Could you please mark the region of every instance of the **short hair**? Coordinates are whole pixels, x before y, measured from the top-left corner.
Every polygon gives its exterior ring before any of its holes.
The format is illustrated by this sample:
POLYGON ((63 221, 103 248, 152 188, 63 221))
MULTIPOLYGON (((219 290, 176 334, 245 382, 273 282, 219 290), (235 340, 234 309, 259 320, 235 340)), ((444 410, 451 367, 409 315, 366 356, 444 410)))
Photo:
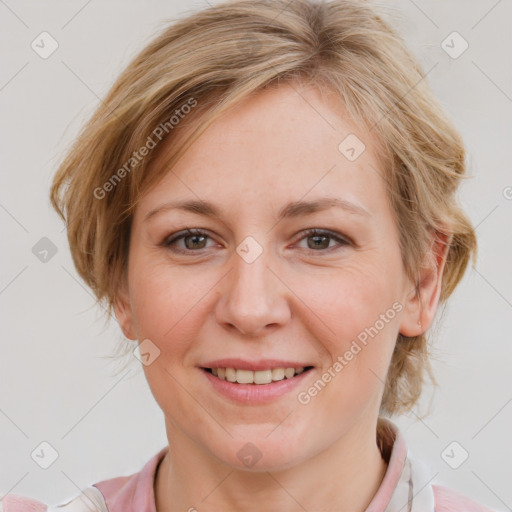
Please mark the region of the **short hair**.
MULTIPOLYGON (((430 90, 422 69, 403 41, 374 5, 361 0, 316 1, 306 0, 236 0, 215 5, 169 24, 126 67, 83 129, 58 168, 51 189, 51 203, 66 222, 71 253, 78 272, 110 314, 126 274, 132 214, 141 196, 165 174, 186 150, 216 118, 251 95, 283 82, 313 86, 338 95, 354 123, 374 135, 383 164, 383 174, 397 227, 404 270, 418 288, 418 272, 431 245, 431 233, 447 234, 448 254, 442 278, 440 304, 449 297, 464 274, 471 255, 476 260, 477 242, 471 222, 457 202, 456 191, 465 174, 465 148, 460 135, 430 90), (152 148, 164 140, 170 149, 167 165, 151 166, 158 152, 152 148)), ((412 338, 398 333, 383 392, 380 413, 390 415, 406 412, 419 400, 426 373, 435 385, 426 333, 412 338)))

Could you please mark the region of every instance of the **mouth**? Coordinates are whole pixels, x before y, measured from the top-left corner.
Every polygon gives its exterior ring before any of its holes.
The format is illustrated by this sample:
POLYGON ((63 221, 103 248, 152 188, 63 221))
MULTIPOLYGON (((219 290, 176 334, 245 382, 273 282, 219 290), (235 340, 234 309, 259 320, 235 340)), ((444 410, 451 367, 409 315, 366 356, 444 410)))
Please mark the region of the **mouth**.
POLYGON ((291 380, 302 374, 309 372, 315 367, 311 366, 301 366, 299 367, 283 367, 271 368, 253 371, 252 370, 229 367, 200 367, 203 371, 219 379, 235 384, 253 385, 255 386, 266 385, 285 380, 291 380))

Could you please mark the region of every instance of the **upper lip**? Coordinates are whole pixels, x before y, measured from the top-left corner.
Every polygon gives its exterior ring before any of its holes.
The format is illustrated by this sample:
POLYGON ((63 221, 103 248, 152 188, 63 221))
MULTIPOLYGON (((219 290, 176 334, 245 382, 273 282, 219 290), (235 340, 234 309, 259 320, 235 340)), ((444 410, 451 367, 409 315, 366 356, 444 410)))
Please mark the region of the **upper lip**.
POLYGON ((311 366, 310 364, 296 361, 272 359, 262 359, 252 360, 252 361, 239 358, 225 358, 204 362, 206 363, 199 365, 204 368, 231 368, 256 371, 278 368, 295 368, 311 366))

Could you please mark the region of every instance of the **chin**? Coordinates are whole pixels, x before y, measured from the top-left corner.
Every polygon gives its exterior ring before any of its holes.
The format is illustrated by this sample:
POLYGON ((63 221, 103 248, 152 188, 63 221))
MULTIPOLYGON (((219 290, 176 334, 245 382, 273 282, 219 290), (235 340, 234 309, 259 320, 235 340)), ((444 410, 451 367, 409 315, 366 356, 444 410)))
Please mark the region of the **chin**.
POLYGON ((254 472, 273 471, 279 471, 291 468, 308 458, 304 441, 304 436, 296 435, 288 431, 283 431, 279 437, 270 427, 267 423, 264 428, 257 430, 251 425, 251 433, 246 432, 242 435, 236 435, 231 439, 215 450, 210 449, 215 456, 234 469, 254 472))

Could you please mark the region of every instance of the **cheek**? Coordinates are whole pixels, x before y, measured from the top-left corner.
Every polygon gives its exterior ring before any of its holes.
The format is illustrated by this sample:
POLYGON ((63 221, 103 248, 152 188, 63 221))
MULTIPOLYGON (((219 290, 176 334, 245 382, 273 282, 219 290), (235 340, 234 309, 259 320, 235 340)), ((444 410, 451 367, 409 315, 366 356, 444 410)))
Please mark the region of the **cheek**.
POLYGON ((356 336, 359 332, 372 325, 379 319, 381 314, 385 314, 400 297, 399 279, 393 262, 376 262, 364 261, 361 257, 361 261, 348 261, 341 267, 322 274, 304 274, 296 280, 300 296, 304 298, 304 302, 312 311, 318 315, 316 325, 319 317, 330 334, 335 336, 336 340, 340 340, 339 334, 344 333, 341 339, 346 340, 348 336, 356 336))
POLYGON ((309 327, 314 336, 321 342, 328 359, 328 367, 323 370, 328 370, 336 376, 333 380, 337 383, 330 389, 336 393, 340 393, 347 402, 367 399, 381 387, 385 377, 398 332, 401 307, 399 288, 400 281, 395 273, 396 263, 392 261, 372 263, 361 260, 357 263, 349 263, 335 273, 315 279, 315 286, 311 282, 311 276, 302 278, 301 290, 309 290, 307 302, 309 314, 305 308, 303 318, 309 317, 309 327))
POLYGON ((201 300, 212 286, 207 277, 200 279, 194 274, 192 267, 176 269, 167 264, 141 260, 133 269, 130 289, 132 300, 132 309, 138 338, 141 342, 148 339, 158 347, 158 355, 151 364, 143 366, 146 379, 156 401, 164 411, 178 411, 178 417, 189 409, 187 414, 188 422, 202 422, 200 411, 190 410, 190 399, 180 384, 186 381, 189 368, 183 366, 190 351, 196 341, 200 339, 200 329, 204 322, 200 317, 204 314, 204 306, 201 300))
POLYGON ((216 279, 207 272, 200 274, 191 266, 174 268, 167 263, 156 263, 149 261, 142 261, 133 268, 130 290, 132 301, 132 310, 138 336, 141 340, 147 338, 153 341, 163 350, 172 341, 172 352, 177 353, 186 348, 197 333, 201 322, 199 317, 202 313, 209 289, 214 292, 216 279))

